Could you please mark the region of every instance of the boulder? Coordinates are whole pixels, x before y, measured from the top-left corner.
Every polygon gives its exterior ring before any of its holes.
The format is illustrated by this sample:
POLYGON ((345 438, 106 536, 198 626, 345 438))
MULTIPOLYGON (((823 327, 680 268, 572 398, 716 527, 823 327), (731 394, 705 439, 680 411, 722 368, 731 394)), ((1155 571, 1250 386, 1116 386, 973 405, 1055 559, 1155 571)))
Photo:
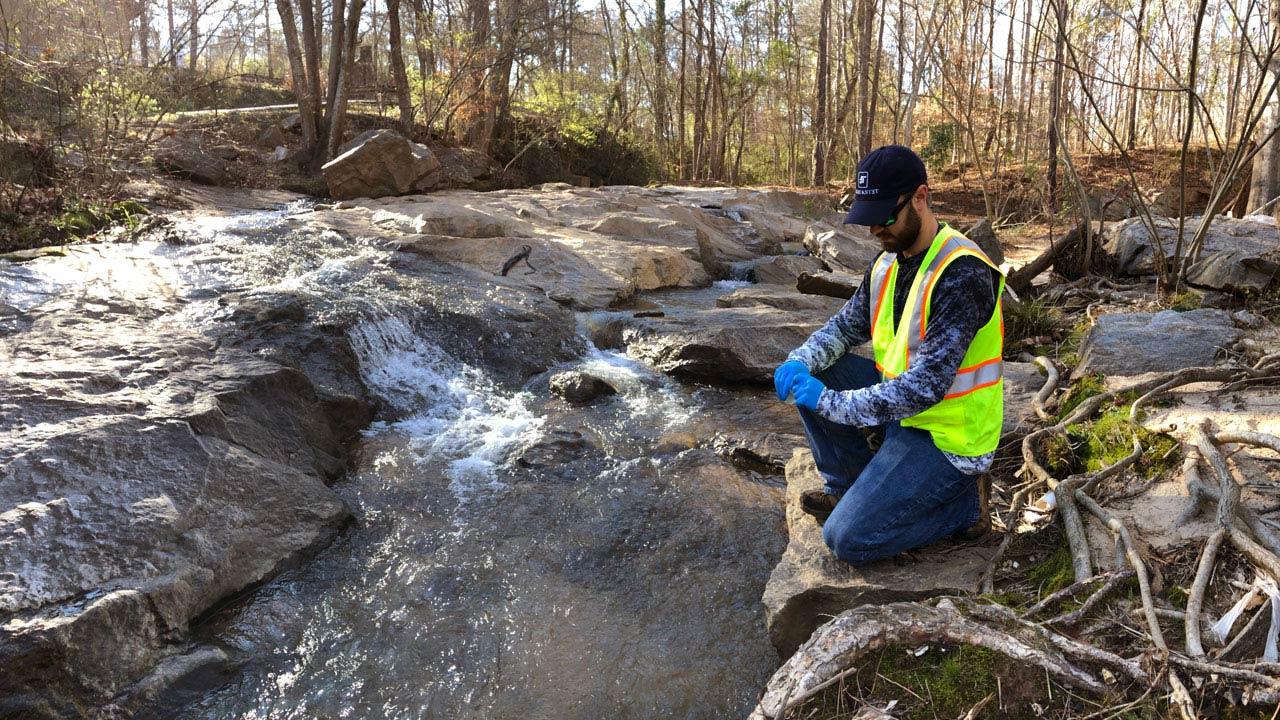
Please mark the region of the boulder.
POLYGON ((283 145, 287 142, 285 133, 279 124, 273 123, 265 128, 258 138, 257 143, 261 146, 267 148, 274 148, 283 145))
POLYGON ((1189 367, 1213 365, 1219 353, 1234 344, 1241 335, 1228 312, 1216 309, 1199 309, 1185 312, 1167 310, 1155 313, 1118 313, 1099 316, 1080 349, 1080 361, 1072 376, 1078 378, 1089 373, 1099 373, 1109 376, 1130 376, 1150 372, 1169 372, 1189 367))
POLYGON ((1004 261, 1004 255, 1002 247, 989 218, 983 219, 963 230, 964 235, 978 245, 992 262, 999 267, 1004 261))
POLYGON ((410 141, 392 130, 379 129, 362 133, 344 147, 348 148, 321 168, 332 198, 341 199, 364 197, 376 198, 391 195, 399 195, 434 185, 437 180, 431 175, 441 164, 427 147, 410 141))
POLYGON ((779 285, 752 285, 737 289, 716 299, 716 306, 728 308, 735 307, 765 306, 790 311, 819 311, 834 315, 844 303, 841 299, 828 296, 803 294, 794 289, 779 285))
POLYGON ((822 262, 815 257, 809 256, 779 255, 754 266, 752 273, 757 283, 782 285, 794 288, 798 277, 804 273, 814 273, 826 270, 822 262))
POLYGON ((905 555, 857 567, 836 559, 823 542, 821 526, 800 508, 800 497, 805 491, 822 489, 823 483, 808 449, 797 449, 786 466, 786 517, 790 539, 786 550, 771 575, 763 595, 769 636, 780 657, 789 657, 821 625, 836 614, 862 604, 882 604, 946 594, 968 593, 976 588, 996 548, 994 544, 960 547, 944 543, 905 555))
POLYGON ((439 154, 442 175, 441 182, 449 187, 462 188, 475 188, 480 181, 487 180, 502 170, 500 165, 488 155, 475 149, 461 147, 441 148, 439 154))
POLYGON ((628 353, 665 372, 685 378, 722 383, 771 381, 773 371, 793 349, 805 341, 810 334, 830 318, 827 310, 785 311, 764 305, 703 310, 677 310, 660 317, 619 316, 593 329, 593 339, 599 347, 625 348, 628 353))
POLYGON ((228 180, 229 166, 225 159, 204 151, 195 141, 176 137, 167 137, 160 140, 154 154, 155 164, 164 169, 206 185, 222 185, 228 180))
POLYGON ((874 238, 865 227, 849 225, 833 226, 825 224, 810 225, 804 234, 803 243, 806 249, 825 263, 833 270, 861 276, 880 253, 882 249, 878 239, 874 238))
MULTIPOLYGON (((1268 216, 1250 216, 1238 219, 1215 216, 1206 236, 1200 260, 1188 268, 1187 279, 1194 285, 1236 293, 1261 293, 1271 286, 1280 270, 1280 233, 1274 219, 1268 216)), ((1151 235, 1141 218, 1131 218, 1108 226, 1104 240, 1108 251, 1116 257, 1117 274, 1133 276, 1154 275, 1154 256, 1151 235)), ((1172 259, 1177 241, 1177 219, 1158 217, 1153 219, 1167 258, 1172 259)), ((1184 250, 1191 240, 1200 221, 1200 217, 1188 217, 1184 229, 1184 250)))
POLYGON ((845 299, 851 298, 860 286, 863 278, 846 273, 834 272, 802 273, 797 279, 796 287, 799 292, 807 294, 828 296, 845 299))
POLYGON ((573 404, 585 404, 604 396, 617 394, 617 389, 605 380, 599 377, 578 371, 565 371, 554 375, 548 380, 551 392, 573 404))

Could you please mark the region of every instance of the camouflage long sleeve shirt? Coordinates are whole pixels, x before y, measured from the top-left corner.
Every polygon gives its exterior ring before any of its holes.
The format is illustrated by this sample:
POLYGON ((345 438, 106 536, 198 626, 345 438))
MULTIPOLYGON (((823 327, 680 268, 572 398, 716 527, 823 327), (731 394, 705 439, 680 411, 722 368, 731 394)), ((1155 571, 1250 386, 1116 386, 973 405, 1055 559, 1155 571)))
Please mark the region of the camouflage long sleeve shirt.
MULTIPOLYGON (((929 323, 918 354, 902 374, 869 387, 852 390, 826 389, 819 398, 817 413, 834 422, 851 425, 872 426, 908 418, 938 403, 945 396, 977 331, 988 321, 996 305, 992 270, 975 257, 961 256, 946 267, 933 290, 929 323)), ((830 366, 854 348, 870 339, 869 268, 860 287, 842 309, 787 357, 804 363, 813 374, 830 366)), ((898 256, 898 274, 894 291, 894 324, 899 324, 907 294, 926 253, 908 257, 898 256)), ((989 469, 994 453, 970 457, 943 453, 954 466, 966 474, 979 474, 989 469)))

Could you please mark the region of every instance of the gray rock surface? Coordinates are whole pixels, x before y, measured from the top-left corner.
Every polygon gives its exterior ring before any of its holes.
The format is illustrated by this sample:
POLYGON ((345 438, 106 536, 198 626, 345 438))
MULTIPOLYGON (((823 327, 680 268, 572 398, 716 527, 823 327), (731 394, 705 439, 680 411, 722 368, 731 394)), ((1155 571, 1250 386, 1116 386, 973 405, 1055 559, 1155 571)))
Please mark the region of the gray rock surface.
POLYGON ((375 198, 391 195, 399 195, 433 186, 438 179, 433 174, 440 166, 440 162, 430 150, 424 146, 410 141, 392 130, 380 129, 362 133, 345 146, 341 153, 323 166, 322 170, 331 196, 337 199, 364 197, 375 198))
POLYGON ((808 311, 821 311, 833 315, 845 303, 842 299, 828 296, 803 294, 792 287, 759 284, 737 289, 716 299, 716 306, 721 307, 738 307, 765 306, 785 310, 808 311))
POLYGON ((553 393, 571 403, 578 404, 585 404, 603 396, 616 394, 617 390, 604 379, 578 371, 566 371, 553 375, 549 380, 549 386, 553 393))
MULTIPOLYGON (((1238 293, 1260 293, 1272 285, 1280 271, 1280 256, 1276 256, 1280 243, 1280 232, 1274 219, 1268 216, 1250 216, 1243 218, 1215 218, 1210 226, 1199 261, 1188 268, 1188 280, 1194 285, 1238 293)), ((1154 274, 1154 254, 1152 237, 1141 218, 1131 218, 1108 226, 1104 240, 1106 249, 1116 257, 1118 274, 1136 276, 1154 274)), ((1155 223, 1166 257, 1171 259, 1177 243, 1177 218, 1156 217, 1155 223)), ((1200 221, 1200 217, 1188 217, 1184 229, 1184 248, 1189 244, 1200 221)))
POLYGON ((860 286, 863 277, 841 272, 830 273, 803 273, 798 277, 796 286, 799 292, 807 294, 820 295, 845 299, 851 298, 860 286))
POLYGON ((1213 309, 1200 309, 1184 312, 1167 310, 1156 313, 1118 313, 1099 316, 1080 349, 1080 360, 1072 378, 1095 372, 1110 376, 1128 376, 1151 372, 1167 372, 1189 367, 1213 365, 1222 350, 1234 344, 1241 334, 1227 311, 1213 309))
POLYGON ((804 246, 815 256, 819 258, 835 271, 841 271, 860 278, 882 250, 879 240, 871 236, 866 227, 850 225, 841 225, 837 224, 816 224, 808 228, 803 239, 804 246))
POLYGON ((818 258, 809 256, 780 255, 754 266, 752 273, 756 282, 762 284, 783 285, 794 289, 798 276, 804 273, 816 273, 826 269, 818 258))

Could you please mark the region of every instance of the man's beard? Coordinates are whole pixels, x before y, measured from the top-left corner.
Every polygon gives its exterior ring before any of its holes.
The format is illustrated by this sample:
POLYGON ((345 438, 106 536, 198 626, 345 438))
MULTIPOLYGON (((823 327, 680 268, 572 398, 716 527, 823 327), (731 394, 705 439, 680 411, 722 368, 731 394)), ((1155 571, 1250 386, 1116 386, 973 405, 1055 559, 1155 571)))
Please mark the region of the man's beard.
POLYGON ((922 224, 920 217, 912 205, 908 203, 904 208, 898 220, 893 226, 886 228, 879 233, 878 237, 885 252, 901 253, 913 245, 918 238, 922 224))

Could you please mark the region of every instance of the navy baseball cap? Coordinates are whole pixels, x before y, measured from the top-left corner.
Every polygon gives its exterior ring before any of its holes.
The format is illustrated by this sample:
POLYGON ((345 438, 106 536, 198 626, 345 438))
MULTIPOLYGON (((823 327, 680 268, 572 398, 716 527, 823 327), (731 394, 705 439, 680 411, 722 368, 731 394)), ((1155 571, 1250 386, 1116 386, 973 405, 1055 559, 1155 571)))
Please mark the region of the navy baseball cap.
POLYGON ((927 184, 927 175, 924 163, 916 153, 909 148, 901 145, 887 145, 870 152, 859 164, 855 177, 854 201, 843 223, 868 226, 881 225, 887 220, 897 206, 901 195, 916 190, 921 184, 927 184))

